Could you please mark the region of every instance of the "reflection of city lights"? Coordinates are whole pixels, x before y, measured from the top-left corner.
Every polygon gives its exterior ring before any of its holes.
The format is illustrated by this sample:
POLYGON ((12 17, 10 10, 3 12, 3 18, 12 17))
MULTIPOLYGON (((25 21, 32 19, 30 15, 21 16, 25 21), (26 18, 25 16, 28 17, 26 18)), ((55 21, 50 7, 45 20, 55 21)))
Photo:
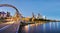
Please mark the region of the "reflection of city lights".
POLYGON ((43 26, 43 31, 45 32, 46 27, 44 23, 43 26))
POLYGON ((26 33, 27 31, 28 33, 29 27, 29 25, 25 26, 26 33))
POLYGON ((50 31, 51 29, 51 25, 52 23, 50 21, 50 31))
POLYGON ((36 25, 34 24, 29 25, 32 27, 36 25))
POLYGON ((35 25, 38 26, 38 24, 35 25))
POLYGON ((53 26, 55 29, 55 22, 53 22, 53 26))

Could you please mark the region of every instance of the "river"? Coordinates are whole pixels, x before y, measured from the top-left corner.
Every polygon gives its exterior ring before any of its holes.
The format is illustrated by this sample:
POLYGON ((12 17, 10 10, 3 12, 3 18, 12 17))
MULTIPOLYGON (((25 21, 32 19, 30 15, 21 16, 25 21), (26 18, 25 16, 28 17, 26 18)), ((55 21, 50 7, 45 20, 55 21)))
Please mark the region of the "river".
POLYGON ((48 22, 50 23, 39 24, 41 23, 31 24, 25 26, 22 26, 20 29, 20 33, 60 33, 60 22, 48 22))

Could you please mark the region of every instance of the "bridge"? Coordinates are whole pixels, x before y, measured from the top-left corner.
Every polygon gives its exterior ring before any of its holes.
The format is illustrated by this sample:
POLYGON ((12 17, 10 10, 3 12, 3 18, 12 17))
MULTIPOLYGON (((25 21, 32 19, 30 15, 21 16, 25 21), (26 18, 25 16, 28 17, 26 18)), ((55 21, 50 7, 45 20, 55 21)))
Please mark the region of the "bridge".
MULTIPOLYGON (((41 18, 39 19, 35 18, 34 13, 32 13, 32 17, 30 18, 26 17, 24 18, 21 13, 20 14, 18 10, 15 6, 8 4, 0 4, 0 7, 11 7, 15 9, 16 10, 15 13, 16 11, 15 16, 11 17, 14 21, 16 21, 21 20, 25 22, 25 21, 28 22, 26 21, 31 21, 31 23, 37 21, 41 21, 52 22, 60 22, 60 20, 56 20, 46 19, 41 18)), ((7 20, 9 18, 8 16, 7 20)), ((38 15, 39 15, 39 14, 38 13, 38 15)))
MULTIPOLYGON (((54 20, 41 18, 39 19, 35 18, 33 12, 32 14, 33 16, 29 18, 30 17, 23 17, 21 13, 20 14, 18 10, 15 6, 8 4, 0 4, 0 7, 11 7, 15 9, 16 11, 15 15, 12 17, 10 18, 14 21, 16 21, 12 23, 15 23, 11 25, 13 25, 12 28, 14 25, 14 28, 16 24, 17 26, 15 27, 18 27, 20 24, 20 26, 24 26, 30 24, 35 24, 39 22, 39 24, 41 20, 43 24, 44 21, 44 23, 53 22, 60 22, 60 20, 54 20)), ((7 17, 8 20, 10 17, 7 17)), ((2 30, 1 28, 0 30, 2 30)), ((18 28, 16 28, 16 29, 17 29, 18 28)))

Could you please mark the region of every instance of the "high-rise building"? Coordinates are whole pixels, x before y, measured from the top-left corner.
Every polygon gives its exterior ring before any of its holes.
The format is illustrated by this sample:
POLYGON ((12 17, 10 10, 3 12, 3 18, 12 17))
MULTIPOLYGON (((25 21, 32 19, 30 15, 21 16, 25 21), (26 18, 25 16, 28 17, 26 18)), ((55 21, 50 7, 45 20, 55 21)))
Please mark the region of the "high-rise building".
POLYGON ((40 19, 44 18, 43 17, 39 12, 37 18, 40 19))
POLYGON ((33 12, 32 13, 32 18, 35 18, 35 16, 33 12))

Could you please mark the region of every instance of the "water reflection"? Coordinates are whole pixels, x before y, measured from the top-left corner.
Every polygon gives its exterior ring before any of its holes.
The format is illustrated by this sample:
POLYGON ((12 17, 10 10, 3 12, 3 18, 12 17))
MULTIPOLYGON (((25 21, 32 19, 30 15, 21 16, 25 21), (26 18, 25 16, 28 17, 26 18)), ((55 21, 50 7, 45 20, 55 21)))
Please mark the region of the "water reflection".
POLYGON ((43 26, 43 32, 47 31, 46 30, 45 31, 46 27, 44 23, 43 26))
POLYGON ((26 33, 28 33, 29 29, 30 26, 28 25, 24 27, 26 33))
POLYGON ((20 26, 20 28, 19 33, 56 33, 60 32, 60 27, 59 26, 60 22, 49 22, 51 23, 46 23, 42 24, 40 23, 27 25, 25 26, 20 26))
POLYGON ((54 30, 56 27, 55 26, 55 22, 53 22, 53 26, 54 30))
POLYGON ((58 23, 59 22, 56 22, 57 28, 58 31, 58 25, 59 27, 58 23))

